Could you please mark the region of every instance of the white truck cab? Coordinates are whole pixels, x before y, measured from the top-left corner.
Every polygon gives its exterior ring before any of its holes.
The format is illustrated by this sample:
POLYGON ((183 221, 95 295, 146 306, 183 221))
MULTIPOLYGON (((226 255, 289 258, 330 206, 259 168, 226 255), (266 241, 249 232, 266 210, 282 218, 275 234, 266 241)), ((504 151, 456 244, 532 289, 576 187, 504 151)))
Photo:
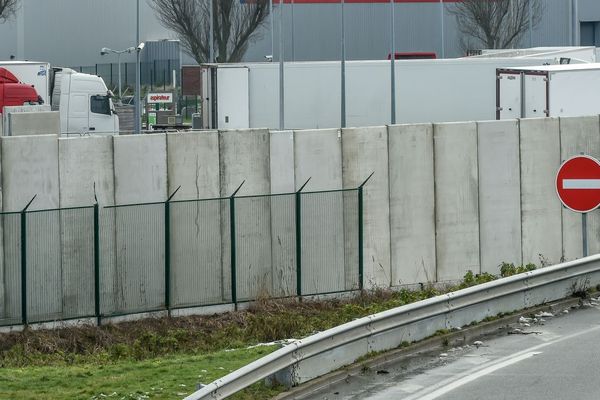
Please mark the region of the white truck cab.
POLYGON ((62 135, 82 135, 86 134, 103 135, 114 135, 119 133, 119 122, 112 99, 112 95, 101 78, 97 76, 80 73, 68 68, 54 69, 54 75, 52 93, 52 111, 60 111, 61 131, 62 135))

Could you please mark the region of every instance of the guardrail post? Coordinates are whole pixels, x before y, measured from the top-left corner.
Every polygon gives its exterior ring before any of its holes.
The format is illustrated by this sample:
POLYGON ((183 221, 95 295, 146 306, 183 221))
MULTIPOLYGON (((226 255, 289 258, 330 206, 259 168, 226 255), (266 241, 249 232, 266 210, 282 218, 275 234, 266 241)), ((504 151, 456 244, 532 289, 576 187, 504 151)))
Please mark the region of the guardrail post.
POLYGON ((244 180, 233 193, 229 198, 230 222, 230 239, 231 261, 231 290, 232 302, 234 305, 234 309, 237 310, 237 299, 236 256, 236 235, 235 212, 235 197, 238 192, 246 181, 244 180))
POLYGON ((36 197, 38 195, 34 195, 21 212, 20 215, 21 243, 21 306, 21 313, 22 325, 27 325, 28 318, 27 311, 27 223, 26 214, 27 210, 36 197))
POLYGON ((363 291, 364 285, 364 242, 363 238, 364 230, 363 202, 363 189, 366 184, 371 178, 375 172, 372 172, 362 184, 358 188, 358 268, 359 290, 363 291))
POLYGON ((302 263, 301 259, 302 253, 301 225, 301 192, 312 178, 310 176, 295 194, 295 231, 296 237, 296 294, 301 302, 302 300, 302 263))
POLYGON ((96 198, 96 202, 94 205, 94 213, 93 217, 94 231, 94 295, 95 313, 97 325, 100 326, 101 324, 100 296, 100 241, 99 234, 100 236, 99 219, 99 206, 96 198))
POLYGON ((181 186, 179 186, 168 198, 165 203, 164 207, 164 213, 165 245, 165 269, 164 273, 165 285, 165 307, 167 311, 168 316, 171 317, 171 247, 170 238, 171 234, 170 225, 171 218, 170 217, 170 202, 175 195, 180 190, 181 186))

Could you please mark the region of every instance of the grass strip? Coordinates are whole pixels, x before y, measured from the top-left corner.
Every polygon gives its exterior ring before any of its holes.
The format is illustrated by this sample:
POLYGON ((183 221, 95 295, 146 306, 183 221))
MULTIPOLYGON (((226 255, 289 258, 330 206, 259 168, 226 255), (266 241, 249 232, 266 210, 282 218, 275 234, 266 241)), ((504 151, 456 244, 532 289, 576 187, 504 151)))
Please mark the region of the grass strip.
MULTIPOLYGON (((194 391, 198 382, 208 383, 277 349, 279 346, 261 346, 247 349, 226 350, 204 355, 189 355, 175 356, 139 361, 123 361, 99 365, 91 363, 67 366, 51 366, 16 368, 0 368, 0 399, 36 400, 83 399, 89 400, 112 399, 180 399, 194 391)), ((261 383, 232 398, 241 399, 267 399, 278 393, 278 388, 269 388, 261 383)))

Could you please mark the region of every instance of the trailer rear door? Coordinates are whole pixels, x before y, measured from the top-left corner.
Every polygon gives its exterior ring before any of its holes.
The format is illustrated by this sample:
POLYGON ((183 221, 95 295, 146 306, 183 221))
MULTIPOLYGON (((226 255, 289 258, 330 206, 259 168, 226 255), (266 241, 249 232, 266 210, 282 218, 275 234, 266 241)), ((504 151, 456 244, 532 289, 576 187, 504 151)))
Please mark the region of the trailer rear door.
POLYGON ((497 120, 521 118, 521 109, 522 105, 521 100, 521 73, 517 71, 513 72, 505 71, 499 71, 497 74, 497 120))
POLYGON ((249 114, 249 71, 247 67, 225 67, 217 69, 217 117, 219 129, 245 129, 250 127, 249 114))
POLYGON ((524 76, 525 84, 525 118, 545 117, 549 116, 549 107, 548 103, 549 99, 547 73, 531 72, 527 71, 524 76))

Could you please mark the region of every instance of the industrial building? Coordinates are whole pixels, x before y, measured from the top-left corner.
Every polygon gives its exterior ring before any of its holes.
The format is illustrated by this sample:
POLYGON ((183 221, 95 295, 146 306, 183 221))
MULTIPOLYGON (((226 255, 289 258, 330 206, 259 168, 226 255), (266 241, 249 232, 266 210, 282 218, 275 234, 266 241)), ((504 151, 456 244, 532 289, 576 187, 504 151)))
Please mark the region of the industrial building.
MULTIPOLYGON (((136 44, 136 0, 23 0, 18 15, 0 26, 0 34, 3 39, 0 43, 1 58, 10 58, 48 61, 54 65, 77 66, 91 66, 97 64, 116 63, 116 57, 100 56, 100 48, 124 49, 136 44)), ((341 0, 284 0, 283 10, 284 59, 289 60, 335 60, 341 57, 341 0)), ((395 0, 395 35, 396 51, 407 52, 420 51, 435 52, 438 56, 455 57, 464 55, 454 17, 450 11, 456 0, 395 0)), ((598 45, 600 41, 600 3, 596 0, 544 0, 544 14, 541 22, 530 34, 526 34, 520 47, 581 45, 598 45)), ((346 59, 385 59, 390 52, 391 12, 390 3, 385 0, 351 0, 344 4, 346 59)), ((278 0, 275 0, 273 18, 268 17, 258 32, 256 41, 250 45, 245 57, 249 61, 262 61, 267 54, 278 58, 278 20, 281 13, 278 0), (272 20, 276 29, 270 29, 272 20)), ((147 0, 140 0, 140 40, 176 39, 175 34, 161 26, 147 0)), ((193 60, 183 54, 182 63, 189 64, 193 60)), ((133 56, 126 54, 121 61, 133 61, 133 56)))

